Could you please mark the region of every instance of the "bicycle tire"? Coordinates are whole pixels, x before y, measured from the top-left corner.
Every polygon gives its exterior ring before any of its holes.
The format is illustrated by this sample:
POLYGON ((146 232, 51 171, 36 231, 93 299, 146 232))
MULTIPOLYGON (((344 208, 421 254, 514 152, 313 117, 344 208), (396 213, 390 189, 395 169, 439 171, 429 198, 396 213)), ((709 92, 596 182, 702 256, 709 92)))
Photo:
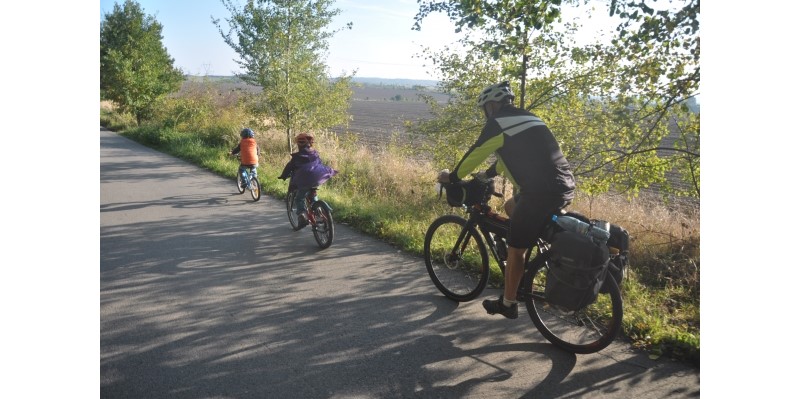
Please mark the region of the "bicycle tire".
POLYGON ((487 285, 489 273, 489 260, 486 246, 477 230, 473 227, 466 230, 465 240, 456 254, 453 249, 460 234, 464 231, 467 221, 463 218, 456 215, 445 215, 434 220, 426 232, 423 249, 426 268, 433 283, 446 297, 459 302, 464 302, 477 298, 487 285))
POLYGON ((236 177, 237 190, 239 194, 243 194, 245 192, 246 188, 243 182, 241 173, 237 171, 237 179, 236 177))
POLYGON ((255 203, 256 202, 261 198, 261 189, 260 184, 257 178, 255 177, 251 177, 250 183, 250 187, 249 187, 251 195, 255 203))
POLYGON ((297 192, 295 189, 287 193, 286 202, 287 216, 289 220, 291 226, 294 231, 299 230, 299 221, 298 216, 296 212, 295 199, 297 192))
POLYGON ((525 271, 523 283, 523 294, 529 315, 539 332, 551 343, 567 351, 578 354, 587 354, 597 352, 605 348, 615 340, 621 330, 623 314, 623 305, 620 290, 611 274, 606 276, 603 287, 596 301, 582 309, 572 312, 561 310, 557 307, 549 304, 545 299, 544 291, 549 265, 546 261, 540 265, 530 267, 525 271))
POLYGON ((325 206, 320 203, 314 203, 312 206, 312 210, 315 220, 314 226, 312 224, 312 229, 314 237, 321 249, 326 249, 332 244, 334 237, 334 226, 332 214, 325 206))

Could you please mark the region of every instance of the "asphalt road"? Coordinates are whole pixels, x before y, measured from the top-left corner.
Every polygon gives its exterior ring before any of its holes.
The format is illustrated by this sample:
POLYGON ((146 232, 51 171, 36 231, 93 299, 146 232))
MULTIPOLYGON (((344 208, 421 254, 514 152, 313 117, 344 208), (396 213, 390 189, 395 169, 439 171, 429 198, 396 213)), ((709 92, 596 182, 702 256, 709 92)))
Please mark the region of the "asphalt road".
POLYGON ((101 129, 100 134, 100 327, 100 393, 102 398, 679 398, 700 396, 699 369, 667 359, 652 360, 620 341, 595 355, 572 355, 552 346, 541 336, 524 313, 515 321, 486 315, 479 302, 498 293, 489 289, 475 301, 458 304, 443 297, 429 280, 422 260, 338 223, 333 246, 320 251, 309 230, 291 231, 282 201, 265 195, 258 203, 236 191, 234 182, 101 129))

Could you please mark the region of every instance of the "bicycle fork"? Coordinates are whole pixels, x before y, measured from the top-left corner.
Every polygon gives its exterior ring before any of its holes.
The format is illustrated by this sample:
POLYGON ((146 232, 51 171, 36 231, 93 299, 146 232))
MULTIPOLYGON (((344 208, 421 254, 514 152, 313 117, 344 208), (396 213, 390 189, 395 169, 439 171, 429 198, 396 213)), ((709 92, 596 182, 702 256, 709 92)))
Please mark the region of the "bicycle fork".
POLYGON ((461 256, 468 244, 469 240, 469 233, 468 235, 470 224, 466 223, 459 236, 449 254, 447 258, 447 262, 453 262, 461 260, 461 256))

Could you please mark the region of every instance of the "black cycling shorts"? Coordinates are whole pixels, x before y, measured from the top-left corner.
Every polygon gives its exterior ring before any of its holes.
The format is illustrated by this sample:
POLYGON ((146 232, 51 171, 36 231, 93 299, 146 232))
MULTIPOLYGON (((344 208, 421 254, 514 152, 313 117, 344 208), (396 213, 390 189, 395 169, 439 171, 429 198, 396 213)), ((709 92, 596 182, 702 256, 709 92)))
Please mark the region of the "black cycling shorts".
POLYGON ((513 213, 510 218, 510 224, 507 242, 510 247, 525 249, 532 247, 546 226, 549 220, 556 210, 566 207, 571 201, 559 196, 538 195, 521 193, 514 196, 515 202, 513 213))

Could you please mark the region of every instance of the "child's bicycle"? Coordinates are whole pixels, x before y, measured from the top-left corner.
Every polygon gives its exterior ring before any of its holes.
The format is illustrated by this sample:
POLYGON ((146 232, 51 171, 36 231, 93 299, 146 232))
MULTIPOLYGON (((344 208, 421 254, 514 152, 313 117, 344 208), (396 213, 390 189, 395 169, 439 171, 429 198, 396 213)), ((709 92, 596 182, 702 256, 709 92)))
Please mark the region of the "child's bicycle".
MULTIPOLYGON (((468 219, 455 215, 444 215, 433 221, 426 233, 423 252, 427 270, 435 286, 448 298, 461 302, 469 301, 479 296, 486 286, 489 278, 489 253, 494 258, 503 274, 505 273, 506 245, 505 241, 509 225, 508 219, 494 212, 487 203, 492 195, 503 197, 494 192, 492 181, 484 181, 483 197, 470 206, 464 205, 468 219)), ((526 254, 523 277, 518 292, 517 299, 525 304, 529 315, 536 327, 545 338, 557 346, 570 352, 582 354, 598 352, 608 346, 617 336, 621 328, 623 313, 623 305, 619 288, 614 278, 607 274, 596 301, 578 311, 568 311, 549 303, 545 293, 548 278, 554 278, 548 272, 553 265, 549 243, 541 236, 526 254)), ((546 230, 561 229, 554 221, 546 230)), ((562 208, 553 213, 566 214, 562 208)))
MULTIPOLYGON (((254 202, 259 200, 261 196, 261 188, 257 176, 257 170, 255 167, 243 169, 241 174, 237 166, 237 176, 236 183, 239 194, 243 194, 245 190, 249 190, 254 201, 254 202)), ((239 154, 235 155, 239 160, 239 154)))
MULTIPOLYGON (((334 224, 332 214, 332 208, 324 201, 319 199, 317 195, 317 187, 313 187, 308 192, 305 199, 306 207, 306 219, 311 227, 314 237, 319 246, 323 249, 327 248, 331 245, 334 238, 334 224)), ((286 198, 286 206, 288 218, 292 227, 296 232, 305 226, 300 224, 295 203, 297 192, 296 188, 290 186, 286 198)))

